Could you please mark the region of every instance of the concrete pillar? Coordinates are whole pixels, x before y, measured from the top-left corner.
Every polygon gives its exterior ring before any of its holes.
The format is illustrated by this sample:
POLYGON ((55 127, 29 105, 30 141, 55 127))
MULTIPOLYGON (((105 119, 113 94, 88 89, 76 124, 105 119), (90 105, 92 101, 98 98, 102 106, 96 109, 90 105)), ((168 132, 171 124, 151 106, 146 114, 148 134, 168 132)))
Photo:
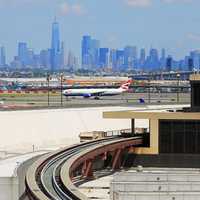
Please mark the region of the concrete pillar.
POLYGON ((87 178, 92 178, 93 176, 93 161, 94 160, 91 159, 87 160, 84 164, 84 168, 86 169, 83 169, 83 176, 85 176, 87 178))
POLYGON ((150 119, 150 149, 149 149, 152 154, 158 154, 159 152, 159 129, 158 131, 159 127, 159 124, 158 119, 150 119))
POLYGON ((112 169, 115 170, 120 168, 121 166, 121 158, 122 150, 120 149, 118 149, 114 152, 112 164, 112 169))
POLYGON ((131 119, 131 132, 134 136, 135 132, 135 119, 131 119))
POLYGON ((107 152, 105 152, 101 155, 101 158, 104 162, 107 158, 107 152))

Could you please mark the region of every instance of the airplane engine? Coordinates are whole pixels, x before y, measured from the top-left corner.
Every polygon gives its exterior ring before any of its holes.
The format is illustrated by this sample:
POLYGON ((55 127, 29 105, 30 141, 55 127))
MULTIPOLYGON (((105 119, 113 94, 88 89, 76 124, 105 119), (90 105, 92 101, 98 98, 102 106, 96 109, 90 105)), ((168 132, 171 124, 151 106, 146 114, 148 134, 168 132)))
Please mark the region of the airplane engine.
POLYGON ((83 97, 85 98, 89 98, 93 95, 89 94, 84 94, 83 97))

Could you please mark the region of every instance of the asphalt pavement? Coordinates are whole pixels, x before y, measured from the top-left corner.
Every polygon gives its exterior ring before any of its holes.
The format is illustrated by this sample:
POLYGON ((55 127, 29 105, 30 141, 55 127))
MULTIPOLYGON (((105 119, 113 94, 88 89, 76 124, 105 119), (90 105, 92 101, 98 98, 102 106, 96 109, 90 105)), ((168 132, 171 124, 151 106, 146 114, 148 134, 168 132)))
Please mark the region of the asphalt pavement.
POLYGON ((59 93, 56 95, 50 95, 49 100, 49 105, 48 103, 48 99, 47 95, 41 95, 39 94, 35 95, 19 96, 21 95, 15 96, 0 97, 0 103, 1 101, 0 109, 4 109, 4 107, 15 109, 21 109, 40 108, 44 108, 51 107, 49 108, 61 107, 68 108, 79 107, 114 106, 124 106, 139 105, 143 105, 140 103, 140 99, 144 100, 144 104, 181 104, 186 104, 190 103, 190 93, 179 93, 181 94, 173 93, 150 93, 152 94, 144 93, 125 93, 121 95, 113 96, 103 96, 98 99, 94 99, 94 97, 89 98, 77 97, 61 97, 59 93))

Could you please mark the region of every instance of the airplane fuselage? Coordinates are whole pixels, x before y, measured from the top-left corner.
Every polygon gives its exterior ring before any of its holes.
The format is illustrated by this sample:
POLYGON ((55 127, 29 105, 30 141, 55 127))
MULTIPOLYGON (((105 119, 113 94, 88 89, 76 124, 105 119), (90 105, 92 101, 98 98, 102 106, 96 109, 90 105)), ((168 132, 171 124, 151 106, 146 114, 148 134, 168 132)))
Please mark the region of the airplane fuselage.
POLYGON ((126 91, 121 88, 116 89, 112 88, 108 89, 107 88, 105 89, 73 89, 65 90, 63 93, 63 95, 68 96, 81 96, 85 97, 98 96, 109 96, 118 95, 126 91))

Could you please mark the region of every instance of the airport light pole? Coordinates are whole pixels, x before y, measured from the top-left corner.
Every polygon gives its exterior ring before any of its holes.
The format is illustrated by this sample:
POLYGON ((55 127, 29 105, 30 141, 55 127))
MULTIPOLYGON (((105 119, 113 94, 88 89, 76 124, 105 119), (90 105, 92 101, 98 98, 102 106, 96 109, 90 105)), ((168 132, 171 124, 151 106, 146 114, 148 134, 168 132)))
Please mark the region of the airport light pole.
POLYGON ((64 75, 62 72, 60 75, 60 91, 61 95, 60 93, 61 97, 61 106, 63 106, 63 81, 64 75))
POLYGON ((50 83, 51 77, 49 73, 47 75, 47 80, 48 94, 48 106, 50 106, 50 90, 49 92, 50 88, 50 83))
POLYGON ((179 73, 175 76, 177 76, 177 102, 178 104, 180 100, 179 93, 180 91, 179 90, 180 86, 179 88, 180 84, 180 74, 179 73))
POLYGON ((150 83, 151 79, 151 73, 149 73, 148 84, 148 102, 150 105, 151 101, 151 90, 150 92, 151 86, 150 88, 151 81, 150 83))

